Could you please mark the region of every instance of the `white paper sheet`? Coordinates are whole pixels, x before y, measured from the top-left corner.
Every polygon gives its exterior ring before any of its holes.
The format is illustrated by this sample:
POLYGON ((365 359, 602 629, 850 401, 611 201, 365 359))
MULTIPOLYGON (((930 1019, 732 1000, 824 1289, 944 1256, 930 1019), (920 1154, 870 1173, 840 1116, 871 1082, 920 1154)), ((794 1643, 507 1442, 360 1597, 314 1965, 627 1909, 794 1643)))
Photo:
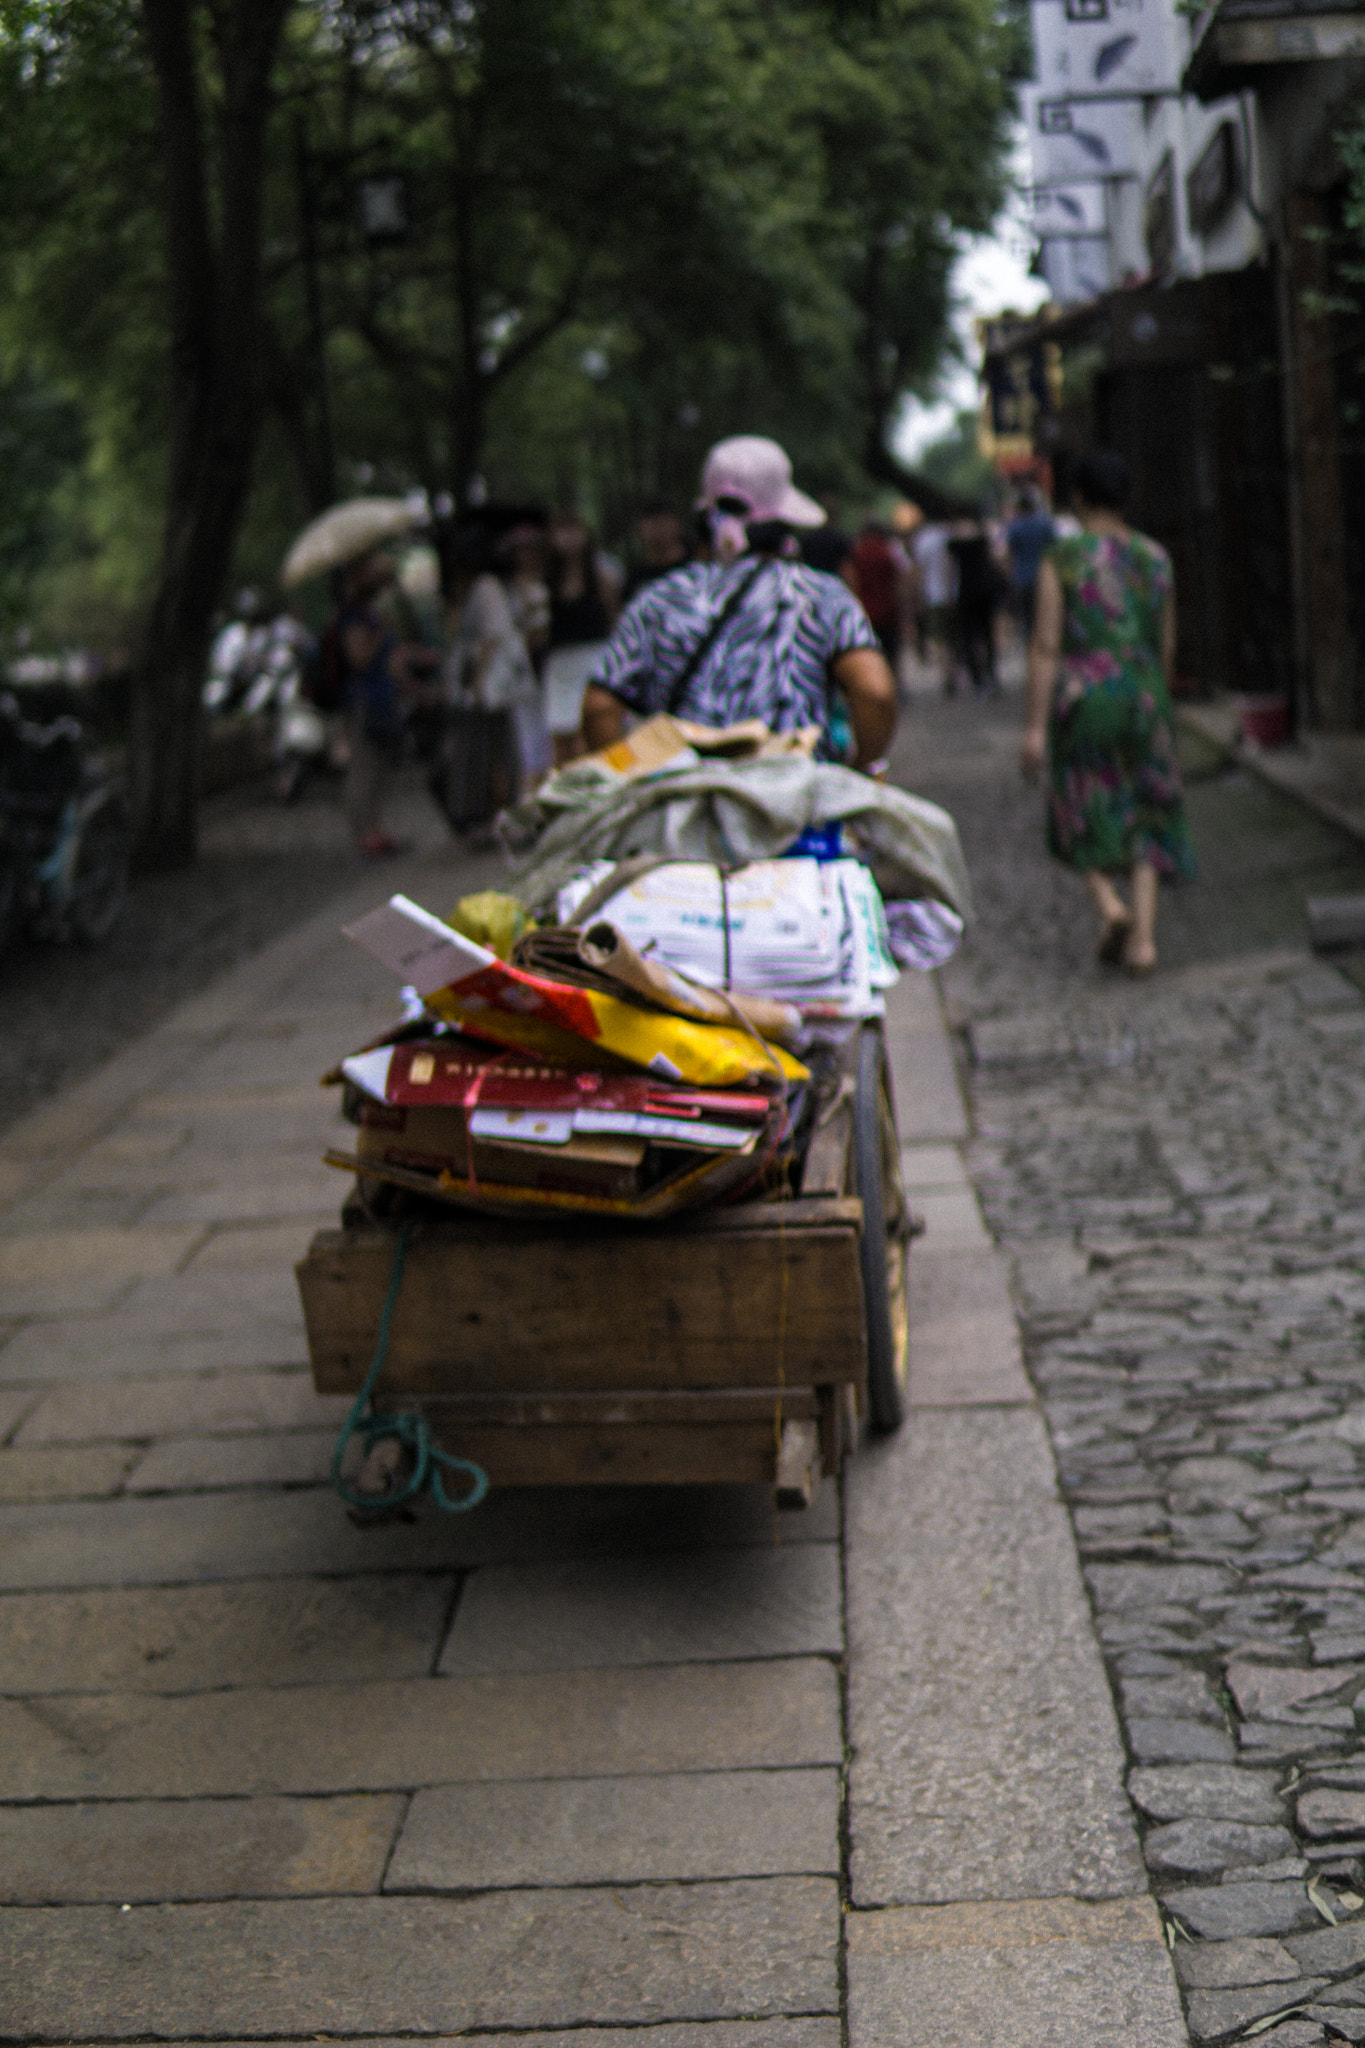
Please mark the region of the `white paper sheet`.
MULTIPOLYGON (((650 952, 699 983, 779 998, 817 1015, 854 1017, 882 1014, 882 991, 897 979, 880 895, 869 871, 855 860, 788 859, 753 863, 723 879, 715 866, 701 862, 675 862, 649 871, 602 904, 599 914, 644 954, 650 952)), ((571 922, 576 906, 611 870, 600 862, 559 893, 559 916, 571 922)))

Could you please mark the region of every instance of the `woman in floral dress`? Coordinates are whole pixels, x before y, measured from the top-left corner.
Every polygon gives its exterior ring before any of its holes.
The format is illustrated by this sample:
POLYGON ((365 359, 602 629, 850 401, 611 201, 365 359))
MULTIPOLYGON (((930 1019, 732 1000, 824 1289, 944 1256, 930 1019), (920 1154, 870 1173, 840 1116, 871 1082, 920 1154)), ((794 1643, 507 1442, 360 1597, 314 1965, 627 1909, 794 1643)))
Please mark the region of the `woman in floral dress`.
POLYGON ((1048 844, 1054 856, 1084 875, 1100 918, 1099 959, 1142 975, 1156 966, 1155 932, 1159 879, 1194 872, 1176 757, 1170 691, 1175 642, 1174 592, 1169 557, 1157 543, 1130 530, 1121 515, 1130 477, 1121 456, 1098 450, 1081 459, 1074 474, 1074 499, 1082 533, 1054 544, 1040 569, 1036 621, 1029 652, 1026 729, 1020 754, 1025 773, 1033 777, 1050 761, 1048 844), (1131 906, 1124 903, 1113 878, 1126 873, 1131 879, 1131 906))

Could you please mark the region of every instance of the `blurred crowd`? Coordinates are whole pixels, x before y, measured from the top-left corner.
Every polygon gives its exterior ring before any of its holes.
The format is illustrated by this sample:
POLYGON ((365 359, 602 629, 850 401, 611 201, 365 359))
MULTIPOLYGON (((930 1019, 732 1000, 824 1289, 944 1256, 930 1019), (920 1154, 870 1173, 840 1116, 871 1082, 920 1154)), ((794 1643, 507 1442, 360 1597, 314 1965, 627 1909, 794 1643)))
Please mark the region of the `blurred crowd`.
POLYGON ((842 575, 863 603, 893 666, 901 673, 903 652, 911 648, 920 665, 936 671, 946 695, 965 687, 983 695, 999 690, 998 657, 1003 641, 1026 646, 1032 632, 1040 564, 1055 539, 1075 530, 1076 521, 1067 514, 1053 515, 1037 485, 1029 481, 1000 512, 984 506, 977 516, 941 521, 928 521, 910 504, 898 506, 889 522, 869 518, 855 537, 842 533, 835 520, 810 541, 822 556, 816 565, 842 575))
MULTIPOLYGON (((298 691, 286 690, 282 729, 296 732, 318 763, 345 773, 348 822, 359 851, 372 859, 399 850, 382 819, 390 768, 412 748, 426 762, 433 792, 453 827, 479 840, 498 810, 544 775, 581 755, 584 690, 623 609, 654 581, 691 562, 724 559, 725 536, 715 520, 657 498, 640 508, 626 559, 604 548, 577 510, 489 504, 437 523, 428 542, 397 555, 377 548, 339 572, 334 616, 315 642, 287 615, 272 626, 249 615, 230 623, 215 652, 215 670, 256 676, 256 697, 266 689, 264 652, 287 646, 301 673, 298 691), (237 640, 263 652, 263 661, 244 664, 237 640)), ((825 522, 792 539, 807 567, 838 578, 857 599, 904 694, 927 675, 947 692, 996 692, 1001 646, 1028 643, 1041 561, 1052 542, 1075 523, 1051 513, 1036 486, 1026 482, 1007 507, 949 521, 929 521, 908 501, 846 524, 838 500, 824 498, 825 522)), ((230 698, 221 673, 205 693, 210 713, 230 698)), ((300 758, 281 758, 286 793, 299 787, 300 758)), ((231 700, 253 709, 251 687, 231 700)))

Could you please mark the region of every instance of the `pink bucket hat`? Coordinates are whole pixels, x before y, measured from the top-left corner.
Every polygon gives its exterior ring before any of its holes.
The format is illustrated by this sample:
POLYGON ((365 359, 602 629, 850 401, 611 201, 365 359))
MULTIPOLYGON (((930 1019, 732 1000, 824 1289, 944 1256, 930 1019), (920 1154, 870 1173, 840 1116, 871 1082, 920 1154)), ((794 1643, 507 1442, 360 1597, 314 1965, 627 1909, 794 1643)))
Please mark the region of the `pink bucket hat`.
POLYGON ((709 452, 703 469, 698 510, 716 506, 719 500, 732 498, 741 501, 746 509, 743 516, 749 521, 781 520, 795 527, 812 528, 826 523, 826 511, 792 484, 792 465, 784 450, 774 440, 757 436, 736 436, 716 444, 709 452))

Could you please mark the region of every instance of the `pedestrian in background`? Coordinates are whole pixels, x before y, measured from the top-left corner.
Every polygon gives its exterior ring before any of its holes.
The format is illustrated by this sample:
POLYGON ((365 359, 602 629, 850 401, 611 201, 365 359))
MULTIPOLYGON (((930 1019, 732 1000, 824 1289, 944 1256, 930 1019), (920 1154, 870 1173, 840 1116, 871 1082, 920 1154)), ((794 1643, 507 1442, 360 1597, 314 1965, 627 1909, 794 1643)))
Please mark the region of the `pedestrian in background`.
POLYGON ((543 512, 517 514, 497 544, 497 560, 515 625, 519 631, 538 675, 549 640, 550 626, 546 524, 543 512))
POLYGON ((450 536, 446 544, 443 580, 448 609, 449 643, 442 676, 446 715, 441 751, 432 773, 432 788, 453 829, 489 836, 487 826, 498 810, 515 799, 528 776, 544 771, 547 757, 538 681, 505 584, 494 568, 498 559, 484 525, 473 520, 450 536))
POLYGON ((536 785, 552 766, 553 750, 545 720, 541 677, 551 630, 551 603, 549 587, 548 520, 539 507, 517 511, 496 545, 496 566, 510 609, 512 621, 530 659, 536 689, 530 698, 517 697, 508 703, 516 740, 518 793, 536 785))
POLYGON ((1170 560, 1158 543, 1129 529, 1122 514, 1130 486, 1127 464, 1115 453, 1096 450, 1077 461, 1071 487, 1081 533, 1053 544, 1040 569, 1035 625, 1029 654, 1026 727, 1020 755, 1024 773, 1033 777, 1049 759, 1048 845, 1054 856, 1084 876, 1100 918, 1098 959, 1144 975, 1154 968, 1159 879, 1194 873, 1176 754, 1170 690, 1175 651, 1175 601, 1170 560), (1124 903, 1113 878, 1127 873, 1131 881, 1131 906, 1124 903))
POLYGON ((885 523, 873 517, 865 520, 852 547, 853 589, 862 604, 893 673, 897 670, 907 561, 903 550, 893 539, 885 523))
MULTIPOLYGON (((893 540, 903 564, 900 587, 900 645, 902 649, 913 647, 921 661, 924 657, 924 606, 921 571, 915 551, 915 542, 924 522, 924 514, 918 506, 901 499, 893 509, 891 517, 893 540)), ((898 674, 898 684, 903 702, 907 701, 906 678, 898 674)))
POLYGON ((1038 578, 1043 558, 1055 537, 1053 521, 1036 486, 1030 484, 1021 489, 1015 514, 1006 527, 1005 536, 1014 601, 1025 644, 1031 639, 1036 607, 1038 578))
POLYGON ((379 859, 403 851, 403 846, 384 826, 384 799, 391 769, 401 755, 405 736, 405 695, 413 686, 407 655, 386 605, 396 580, 396 564, 382 551, 373 551, 346 566, 342 602, 332 631, 341 669, 341 692, 347 713, 349 760, 345 789, 345 812, 357 851, 366 859, 379 859))
POLYGON ((955 594, 955 568, 949 549, 949 529, 941 522, 927 522, 920 526, 913 539, 912 550, 918 581, 919 652, 922 659, 928 660, 931 645, 940 649, 944 667, 945 690, 951 683, 951 627, 955 594))
POLYGON ((620 613, 620 584, 597 551, 587 525, 576 512, 560 512, 552 518, 549 528, 548 586, 550 601, 549 642, 542 673, 546 721, 552 741, 554 766, 562 766, 584 751, 579 728, 586 682, 620 613))
POLYGON ((663 499, 655 499, 645 504, 638 517, 636 531, 639 555, 627 578, 622 597, 623 603, 629 603, 640 590, 657 578, 685 565, 689 559, 687 539, 682 518, 676 508, 663 499))
MULTIPOLYGON (((983 518, 954 521, 948 546, 956 566, 956 654, 977 696, 998 692, 999 686, 996 670, 995 618, 1000 591, 1000 581, 988 530, 983 518)), ((950 673, 948 688, 950 694, 954 679, 950 673)))
POLYGON ((799 536, 801 558, 807 566, 838 578, 857 595, 856 571, 852 561, 854 542, 841 522, 841 502, 834 494, 823 493, 816 499, 826 513, 826 523, 821 527, 803 530, 799 536))

